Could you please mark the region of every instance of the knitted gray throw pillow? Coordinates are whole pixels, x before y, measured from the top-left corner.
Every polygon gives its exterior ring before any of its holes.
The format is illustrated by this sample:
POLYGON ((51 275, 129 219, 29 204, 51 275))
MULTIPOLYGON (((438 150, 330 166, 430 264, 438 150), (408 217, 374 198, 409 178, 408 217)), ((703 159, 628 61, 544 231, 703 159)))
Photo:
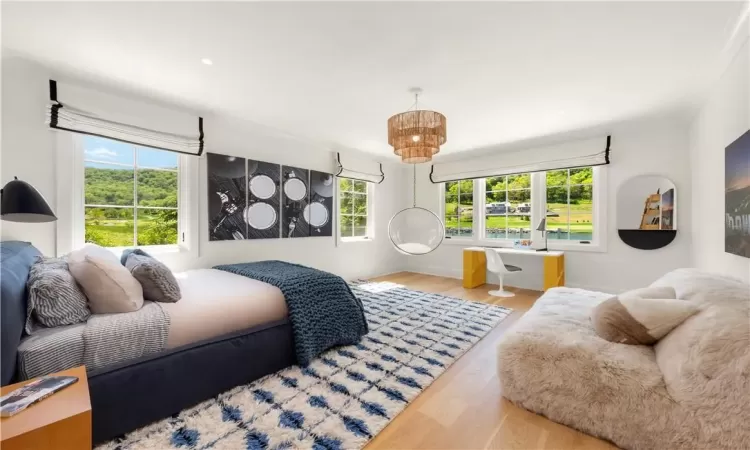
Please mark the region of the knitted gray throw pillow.
POLYGON ((28 294, 27 317, 25 329, 29 335, 33 331, 32 315, 41 324, 47 327, 53 327, 76 324, 87 320, 90 315, 86 297, 69 271, 68 264, 64 259, 41 257, 32 265, 27 283, 28 294))
POLYGON ((181 297, 181 293, 179 285, 172 272, 161 262, 141 251, 133 251, 127 255, 124 265, 139 282, 142 286, 143 290, 144 299, 159 302, 177 302, 181 297))

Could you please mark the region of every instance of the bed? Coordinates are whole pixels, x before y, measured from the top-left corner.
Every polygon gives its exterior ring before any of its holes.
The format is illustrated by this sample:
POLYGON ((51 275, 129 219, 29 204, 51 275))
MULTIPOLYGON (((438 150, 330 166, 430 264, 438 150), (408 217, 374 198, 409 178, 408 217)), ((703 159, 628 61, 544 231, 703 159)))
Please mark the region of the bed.
MULTIPOLYGON (((162 309, 169 318, 165 350, 134 359, 129 359, 91 370, 87 364, 93 415, 93 439, 95 443, 103 442, 173 414, 227 390, 297 363, 300 355, 288 308, 288 299, 277 286, 225 271, 212 269, 199 269, 176 274, 182 293, 182 299, 175 303, 162 303, 151 305, 162 309)), ((23 337, 23 328, 26 312, 25 284, 29 270, 39 253, 32 245, 19 242, 1 242, 0 285, 2 296, 2 385, 18 380, 31 358, 51 361, 50 354, 65 354, 67 359, 45 369, 49 373, 71 366, 82 351, 82 324, 46 330, 23 337)))
MULTIPOLYGON (((164 315, 166 338, 164 351, 192 345, 236 332, 287 319, 287 306, 283 295, 279 289, 266 283, 213 269, 198 269, 175 274, 183 296, 177 303, 159 303, 145 302, 143 308, 133 313, 126 313, 127 317, 145 327, 149 325, 145 323, 149 311, 164 315)), ((17 378, 23 380, 41 376, 85 364, 89 370, 104 369, 114 363, 127 362, 127 356, 113 355, 112 361, 104 361, 94 364, 86 360, 84 354, 85 342, 84 335, 86 322, 67 326, 51 328, 40 328, 22 339, 18 348, 18 359, 17 378)), ((124 314, 116 314, 118 318, 124 314)))

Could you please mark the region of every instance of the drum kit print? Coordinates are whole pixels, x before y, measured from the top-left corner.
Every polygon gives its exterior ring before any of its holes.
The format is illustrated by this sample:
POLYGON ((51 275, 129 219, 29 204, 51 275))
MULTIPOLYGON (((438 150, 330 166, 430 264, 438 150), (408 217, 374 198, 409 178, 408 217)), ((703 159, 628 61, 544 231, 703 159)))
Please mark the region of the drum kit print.
POLYGON ((279 238, 280 234, 278 213, 280 202, 279 188, 280 178, 280 165, 252 160, 248 160, 248 202, 243 214, 244 218, 248 226, 248 238, 253 239, 279 238))
POLYGON ((321 236, 332 236, 332 222, 334 178, 332 174, 247 159, 208 153, 208 165, 209 223, 210 240, 258 239, 321 236))
POLYGON ((243 158, 207 153, 207 172, 209 227, 209 237, 210 241, 231 240, 241 240, 247 238, 247 225, 242 215, 246 204, 246 187, 247 183, 246 160, 243 158))
POLYGON ((282 166, 282 173, 283 186, 282 195, 282 237, 287 238, 316 236, 332 236, 332 230, 333 184, 334 178, 332 174, 287 166, 282 166))

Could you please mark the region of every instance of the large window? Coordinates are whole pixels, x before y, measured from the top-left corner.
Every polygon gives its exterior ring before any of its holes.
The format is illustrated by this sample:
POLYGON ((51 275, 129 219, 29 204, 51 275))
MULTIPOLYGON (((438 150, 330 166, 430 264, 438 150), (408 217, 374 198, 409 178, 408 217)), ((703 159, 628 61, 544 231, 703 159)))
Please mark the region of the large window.
POLYGON ((362 238, 368 237, 368 183, 361 181, 344 178, 339 178, 339 197, 340 235, 343 239, 362 238))
POLYGON ((473 180, 461 180, 463 181, 449 182, 445 183, 444 208, 444 213, 446 237, 471 237, 473 233, 473 214, 474 210, 473 205, 473 180))
POLYGON ((560 246, 583 243, 591 248, 597 239, 595 225, 597 214, 593 199, 603 197, 596 194, 595 178, 604 176, 591 167, 542 172, 517 174, 480 179, 444 182, 444 215, 446 230, 446 237, 476 240, 517 240, 532 239, 536 242, 543 239, 541 231, 537 230, 542 218, 546 217, 547 238, 560 246), (480 226, 473 232, 473 221, 478 221, 480 226), (477 199, 472 198, 475 191, 483 194, 477 199))
POLYGON ((485 179, 485 237, 492 239, 529 239, 531 227, 531 174, 518 174, 499 177, 493 177, 485 179))
POLYGON ((83 141, 85 180, 84 187, 85 241, 107 247, 162 245, 178 244, 178 236, 179 154, 147 148, 98 137, 84 136, 83 141))
POLYGON ((567 169, 546 172, 546 183, 547 221, 548 239, 583 241, 591 241, 593 237, 593 171, 591 167, 575 169, 567 169))

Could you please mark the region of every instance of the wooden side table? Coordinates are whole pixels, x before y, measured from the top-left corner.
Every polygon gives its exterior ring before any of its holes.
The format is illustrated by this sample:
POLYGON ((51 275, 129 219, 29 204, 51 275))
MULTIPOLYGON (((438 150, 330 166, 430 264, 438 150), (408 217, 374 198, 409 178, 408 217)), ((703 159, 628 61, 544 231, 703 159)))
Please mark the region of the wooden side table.
MULTIPOLYGON (((77 376, 79 381, 46 398, 11 417, 0 418, 0 449, 5 450, 38 449, 72 450, 92 449, 91 406, 85 367, 81 366, 54 374, 54 375, 77 376)), ((0 395, 5 395, 11 391, 27 384, 32 380, 2 387, 0 395)))

